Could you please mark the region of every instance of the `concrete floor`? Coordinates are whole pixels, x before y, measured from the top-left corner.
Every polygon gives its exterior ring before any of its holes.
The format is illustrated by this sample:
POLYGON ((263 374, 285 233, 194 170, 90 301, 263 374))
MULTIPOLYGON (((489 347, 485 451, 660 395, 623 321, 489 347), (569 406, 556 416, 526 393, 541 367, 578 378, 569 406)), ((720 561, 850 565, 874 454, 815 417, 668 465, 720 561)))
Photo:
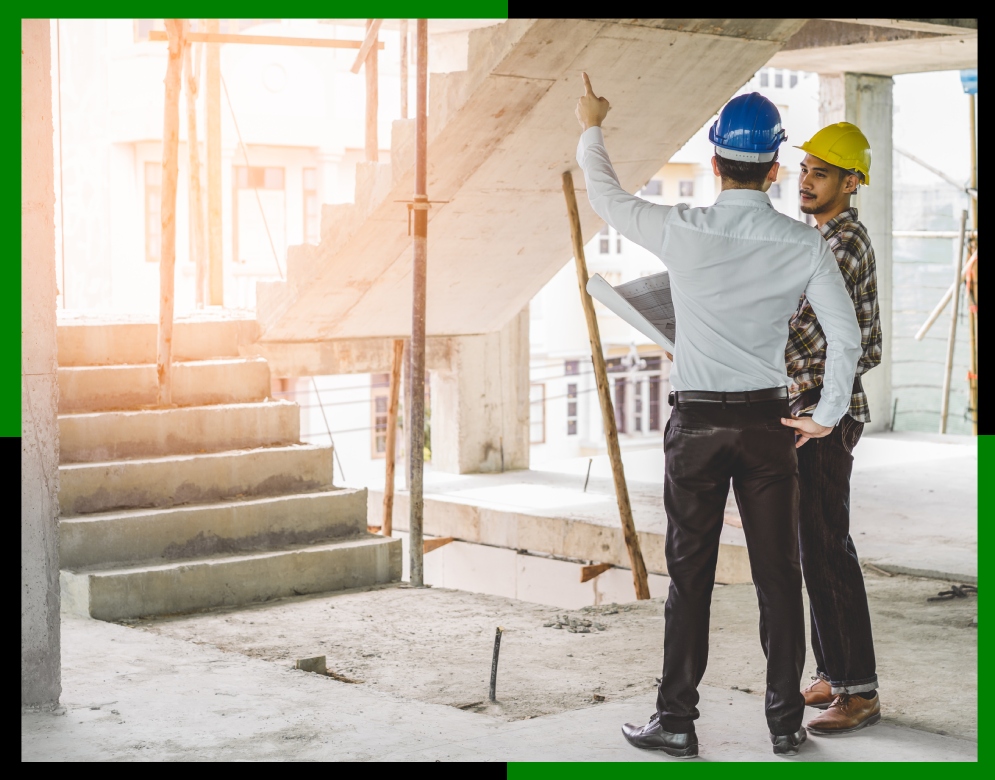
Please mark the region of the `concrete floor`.
MULTIPOLYGON (((678 760, 629 748, 618 731, 622 721, 645 721, 652 708, 647 694, 530 720, 510 721, 442 705, 422 703, 220 650, 127 627, 71 617, 63 621, 63 708, 61 713, 22 715, 22 761, 240 761, 263 760, 583 761, 678 760)), ((977 743, 883 723, 845 739, 809 739, 796 761, 975 761, 977 743)), ((770 749, 759 696, 703 685, 698 728, 702 760, 727 761, 781 760, 770 749)))
MULTIPOLYGON (((855 449, 851 493, 851 531, 860 559, 892 572, 972 583, 977 583, 977 443, 975 437, 898 432, 864 435, 855 449)), ((484 539, 484 512, 497 519, 505 518, 523 528, 522 518, 547 518, 563 526, 551 524, 553 548, 538 552, 585 558, 597 556, 572 554, 568 547, 582 537, 591 537, 586 547, 599 550, 604 528, 615 532, 620 525, 608 457, 594 456, 586 492, 584 486, 588 457, 534 464, 530 470, 490 474, 456 475, 425 471, 426 530, 430 532, 434 521, 432 501, 445 502, 446 535, 503 546, 497 539, 484 539), (461 513, 458 505, 475 508, 461 513)), ((666 519, 662 499, 664 456, 659 440, 643 449, 623 449, 623 462, 636 526, 643 540, 643 551, 650 571, 666 571, 662 559, 666 519)), ((378 524, 383 483, 382 462, 378 460, 367 473, 355 475, 356 485, 371 488, 371 523, 378 524)), ((724 548, 745 548, 745 542, 731 490, 721 541, 724 548)), ((745 553, 725 558, 720 551, 720 582, 745 582, 750 580, 745 553), (723 560, 731 560, 732 579, 721 580, 723 560)), ((407 528, 407 497, 402 491, 395 506, 394 528, 407 528)), ((624 548, 613 552, 623 566, 628 564, 624 548)), ((402 490, 404 468, 398 468, 398 490, 402 490)))

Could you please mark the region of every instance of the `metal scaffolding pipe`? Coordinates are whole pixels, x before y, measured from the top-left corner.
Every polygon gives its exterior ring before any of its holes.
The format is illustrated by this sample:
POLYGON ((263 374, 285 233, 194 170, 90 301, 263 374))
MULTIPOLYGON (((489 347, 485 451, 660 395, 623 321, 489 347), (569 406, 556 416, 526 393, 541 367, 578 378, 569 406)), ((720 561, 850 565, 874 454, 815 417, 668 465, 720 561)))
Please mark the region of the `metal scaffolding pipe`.
POLYGON ((415 587, 423 587, 423 474, 424 462, 426 279, 427 251, 427 211, 428 207, 426 165, 427 141, 427 19, 418 19, 416 23, 416 41, 417 53, 415 183, 412 207, 414 225, 413 248, 413 298, 410 366, 409 467, 410 518, 409 522, 410 584, 415 587))

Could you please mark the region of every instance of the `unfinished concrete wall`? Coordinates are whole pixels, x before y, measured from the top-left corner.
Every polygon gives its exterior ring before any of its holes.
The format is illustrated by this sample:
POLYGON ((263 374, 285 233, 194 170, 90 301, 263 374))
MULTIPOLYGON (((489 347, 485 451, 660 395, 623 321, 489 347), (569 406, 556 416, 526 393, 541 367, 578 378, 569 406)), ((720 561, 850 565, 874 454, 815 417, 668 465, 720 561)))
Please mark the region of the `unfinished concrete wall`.
POLYGON ((431 373, 432 430, 432 462, 435 469, 452 473, 498 472, 504 470, 527 469, 529 464, 529 318, 527 307, 499 332, 452 338, 452 370, 431 373))
POLYGON ((820 74, 820 116, 823 126, 837 121, 848 121, 858 126, 868 138, 872 149, 871 186, 859 188, 858 194, 853 200, 861 222, 866 226, 875 252, 879 306, 883 338, 881 364, 863 376, 863 385, 869 399, 871 422, 864 428, 867 432, 889 430, 891 421, 892 389, 892 230, 893 181, 892 177, 893 79, 889 76, 847 73, 843 74, 820 74))
POLYGON ((22 19, 22 386, 21 537, 21 609, 22 707, 52 708, 57 705, 61 691, 60 652, 60 610, 58 536, 58 462, 56 308, 53 139, 50 28, 48 19, 22 19))

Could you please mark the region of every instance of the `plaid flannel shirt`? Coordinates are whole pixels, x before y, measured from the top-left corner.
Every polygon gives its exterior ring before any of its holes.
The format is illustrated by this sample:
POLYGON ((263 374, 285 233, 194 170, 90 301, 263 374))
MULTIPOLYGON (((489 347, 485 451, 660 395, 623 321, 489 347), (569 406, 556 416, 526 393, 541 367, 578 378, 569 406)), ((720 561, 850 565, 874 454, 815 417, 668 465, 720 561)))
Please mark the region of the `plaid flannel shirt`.
MULTIPOLYGON (((870 421, 868 402, 861 383, 861 375, 880 363, 882 354, 882 334, 877 297, 875 262, 874 252, 866 229, 858 220, 857 210, 850 207, 822 226, 819 231, 830 244, 855 307, 862 338, 862 354, 857 366, 849 414, 854 420, 865 423, 870 421)), ((786 371, 793 384, 789 389, 792 400, 805 391, 822 385, 826 360, 826 337, 807 298, 803 294, 799 307, 790 322, 786 356, 786 371)), ((795 413, 799 415, 810 415, 817 405, 813 403, 795 413)))

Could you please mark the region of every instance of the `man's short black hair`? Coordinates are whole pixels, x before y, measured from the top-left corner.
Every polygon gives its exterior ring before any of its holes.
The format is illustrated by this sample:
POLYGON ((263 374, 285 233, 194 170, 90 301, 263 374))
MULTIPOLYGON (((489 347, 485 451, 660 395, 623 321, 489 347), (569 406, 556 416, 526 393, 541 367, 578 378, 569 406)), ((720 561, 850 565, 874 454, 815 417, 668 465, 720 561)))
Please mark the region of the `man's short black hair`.
POLYGON ((733 160, 716 155, 717 165, 721 178, 729 180, 741 186, 760 188, 777 159, 778 153, 775 152, 774 158, 767 162, 748 162, 733 160))

